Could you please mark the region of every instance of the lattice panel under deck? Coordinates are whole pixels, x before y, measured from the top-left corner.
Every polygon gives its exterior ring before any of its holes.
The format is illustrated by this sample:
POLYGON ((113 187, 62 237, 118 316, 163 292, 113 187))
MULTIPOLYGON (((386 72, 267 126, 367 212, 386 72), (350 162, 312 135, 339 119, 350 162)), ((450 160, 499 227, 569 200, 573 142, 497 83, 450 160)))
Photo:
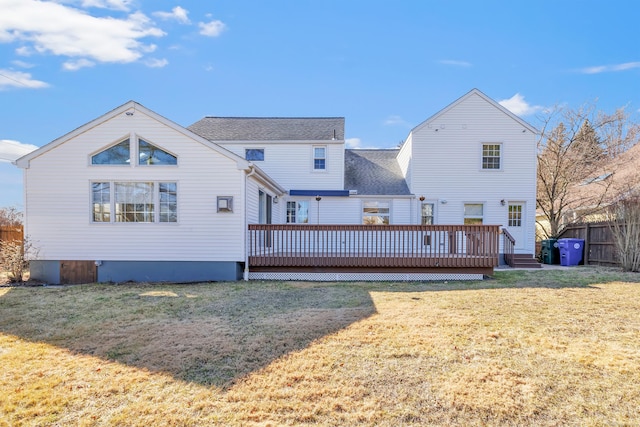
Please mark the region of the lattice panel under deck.
POLYGON ((452 273, 448 274, 432 273, 328 273, 281 272, 283 273, 269 272, 249 272, 249 280, 285 280, 308 281, 446 281, 483 280, 483 274, 456 274, 452 273))

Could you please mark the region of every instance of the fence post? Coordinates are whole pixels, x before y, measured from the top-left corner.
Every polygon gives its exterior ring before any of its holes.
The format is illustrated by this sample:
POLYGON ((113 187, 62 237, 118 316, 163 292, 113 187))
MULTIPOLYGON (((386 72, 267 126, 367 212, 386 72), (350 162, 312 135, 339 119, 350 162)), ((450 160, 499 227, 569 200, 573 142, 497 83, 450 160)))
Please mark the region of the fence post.
POLYGON ((589 265, 590 261, 590 223, 586 223, 585 239, 584 250, 584 255, 583 259, 584 261, 584 265, 589 265))

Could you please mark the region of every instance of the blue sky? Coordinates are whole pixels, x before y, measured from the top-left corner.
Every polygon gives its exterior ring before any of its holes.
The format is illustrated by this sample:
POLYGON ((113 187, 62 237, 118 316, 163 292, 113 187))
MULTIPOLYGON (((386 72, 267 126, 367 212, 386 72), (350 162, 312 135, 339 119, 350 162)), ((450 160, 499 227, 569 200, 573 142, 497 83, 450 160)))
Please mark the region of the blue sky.
POLYGON ((272 1, 222 0, 58 0, 54 1, 0 0, 0 206, 22 206, 22 171, 6 161, 57 138, 131 99, 186 127, 206 115, 225 116, 345 116, 348 146, 367 148, 392 148, 405 138, 410 129, 475 87, 535 125, 543 109, 560 104, 574 108, 597 99, 597 108, 609 112, 624 106, 636 121, 640 111, 640 57, 638 21, 640 2, 612 0, 606 1, 490 1, 276 0, 272 1))

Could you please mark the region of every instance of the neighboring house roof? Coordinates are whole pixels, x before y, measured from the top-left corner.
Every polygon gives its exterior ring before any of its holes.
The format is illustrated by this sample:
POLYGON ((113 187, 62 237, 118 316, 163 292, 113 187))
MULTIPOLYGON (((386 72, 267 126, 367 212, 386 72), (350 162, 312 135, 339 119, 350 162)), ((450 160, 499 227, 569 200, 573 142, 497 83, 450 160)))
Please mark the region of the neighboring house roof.
POLYGON ((205 117, 187 128, 193 132, 211 141, 307 141, 344 140, 344 127, 345 119, 341 117, 311 118, 267 118, 245 117, 205 117))
POLYGON ((529 131, 535 134, 540 133, 537 129, 486 95, 478 89, 472 89, 472 90, 427 119, 412 129, 411 132, 414 132, 419 129, 438 119, 439 117, 469 98, 473 96, 478 96, 517 122, 529 131))
POLYGON ((411 193, 403 176, 399 165, 396 158, 399 151, 398 149, 347 149, 345 152, 345 189, 350 190, 357 190, 357 195, 410 195, 411 193))
POLYGON ((606 205, 613 203, 630 196, 640 193, 640 142, 623 153, 616 157, 600 168, 593 176, 574 186, 572 193, 574 209, 587 208, 595 204, 606 205))

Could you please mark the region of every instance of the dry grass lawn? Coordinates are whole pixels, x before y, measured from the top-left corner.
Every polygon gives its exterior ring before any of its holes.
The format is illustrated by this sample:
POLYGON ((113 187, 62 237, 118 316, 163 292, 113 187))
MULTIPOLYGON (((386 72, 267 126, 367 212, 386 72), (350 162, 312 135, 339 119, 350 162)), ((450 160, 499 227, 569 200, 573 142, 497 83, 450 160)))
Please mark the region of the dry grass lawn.
POLYGON ((640 283, 640 275, 579 266, 568 271, 525 271, 497 272, 495 280, 465 283, 310 283, 282 282, 217 283, 192 285, 144 284, 0 288, 0 426, 77 426, 338 425, 440 425, 631 426, 640 424, 640 283))

